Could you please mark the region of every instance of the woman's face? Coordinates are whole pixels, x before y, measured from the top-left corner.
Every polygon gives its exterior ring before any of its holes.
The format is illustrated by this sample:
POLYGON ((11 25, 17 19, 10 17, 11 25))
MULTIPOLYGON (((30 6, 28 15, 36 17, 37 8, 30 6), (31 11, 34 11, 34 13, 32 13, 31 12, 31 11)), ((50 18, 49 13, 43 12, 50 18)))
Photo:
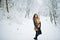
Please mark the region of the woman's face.
POLYGON ((38 15, 35 15, 35 17, 38 17, 38 15))

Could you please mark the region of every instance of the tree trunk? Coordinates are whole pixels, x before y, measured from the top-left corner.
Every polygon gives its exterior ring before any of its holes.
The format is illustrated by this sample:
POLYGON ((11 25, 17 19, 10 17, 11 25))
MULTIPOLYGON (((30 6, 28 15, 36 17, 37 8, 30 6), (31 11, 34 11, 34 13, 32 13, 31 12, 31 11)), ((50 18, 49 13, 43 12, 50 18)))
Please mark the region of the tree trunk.
POLYGON ((29 17, 30 9, 27 9, 26 12, 25 18, 28 17, 29 17))
POLYGON ((0 8, 1 6, 1 0, 0 1, 0 8))
POLYGON ((55 10, 56 9, 56 5, 55 5, 56 4, 54 0, 51 0, 51 7, 50 7, 50 19, 52 23, 56 24, 56 16, 55 15, 56 15, 56 10, 55 10), (54 4, 55 3, 55 4, 54 4))
POLYGON ((6 7, 8 14, 9 12, 8 5, 8 1, 6 0, 6 7))

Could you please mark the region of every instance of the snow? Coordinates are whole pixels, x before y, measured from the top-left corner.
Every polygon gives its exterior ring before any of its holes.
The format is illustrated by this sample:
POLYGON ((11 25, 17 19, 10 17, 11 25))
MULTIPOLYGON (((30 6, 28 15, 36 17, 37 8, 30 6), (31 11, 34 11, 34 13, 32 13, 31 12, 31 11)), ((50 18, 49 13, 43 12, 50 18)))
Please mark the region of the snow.
MULTIPOLYGON (((60 20, 59 21, 60 17, 56 19, 57 21, 57 25, 55 25, 50 22, 49 13, 49 7, 47 6, 51 6, 50 0, 31 0, 31 3, 30 8, 31 6, 30 11, 31 9, 29 16, 29 18, 24 18, 26 14, 26 8, 27 2, 26 4, 27 0, 20 0, 16 1, 18 0, 13 0, 9 2, 9 13, 7 13, 6 8, 5 1, 3 0, 2 4, 3 4, 1 8, 0 9, 0 40, 35 40, 33 39, 35 35, 34 26, 33 22, 32 17, 34 14, 34 13, 38 13, 39 11, 39 15, 41 19, 41 24, 42 22, 41 26, 42 34, 38 36, 38 40, 60 40, 60 35, 59 37, 60 33, 60 22, 59 24, 60 20), (7 20, 7 17, 11 17, 9 18, 7 20)), ((57 16, 59 16, 60 10, 59 12, 60 8, 59 9, 60 6, 58 2, 57 8, 58 7, 57 11, 55 12, 57 12, 57 16)))
MULTIPOLYGON (((17 21, 12 20, 14 19, 9 19, 1 20, 0 23, 0 40, 35 40, 33 39, 35 35, 34 26, 32 18, 28 19, 29 18, 21 18, 21 17, 18 19, 19 18, 15 19, 17 21), (18 21, 19 20, 21 21, 18 21)), ((42 34, 38 36, 38 40, 60 40, 60 36, 59 38, 60 31, 59 33, 60 29, 56 28, 53 24, 52 25, 49 19, 49 17, 40 16, 42 25, 41 26, 42 34)))

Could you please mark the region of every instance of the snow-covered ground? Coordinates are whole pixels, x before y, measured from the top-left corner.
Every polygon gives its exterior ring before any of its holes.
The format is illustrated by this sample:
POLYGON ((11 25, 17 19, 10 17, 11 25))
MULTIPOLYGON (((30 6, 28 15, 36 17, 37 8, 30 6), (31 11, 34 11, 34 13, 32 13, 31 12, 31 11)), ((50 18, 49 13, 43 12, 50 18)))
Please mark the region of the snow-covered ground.
MULTIPOLYGON (((24 18, 20 17, 16 19, 9 19, 1 20, 0 23, 0 40, 35 40, 33 39, 35 35, 34 26, 32 18, 28 19, 29 18, 24 18)), ((49 17, 40 16, 42 25, 41 26, 42 33, 43 34, 39 35, 38 40, 60 40, 60 35, 59 37, 60 33, 60 29, 57 28, 50 22, 49 17)))
MULTIPOLYGON (((27 0, 17 0, 19 1, 15 0, 11 0, 11 2, 9 2, 9 13, 6 12, 6 9, 5 0, 3 0, 2 4, 3 4, 1 8, 0 9, 0 40, 35 40, 33 39, 35 35, 34 26, 33 22, 32 17, 34 13, 39 13, 37 12, 41 13, 38 15, 42 15, 40 16, 42 25, 41 26, 42 34, 38 36, 38 40, 60 40, 60 35, 59 37, 60 33, 60 26, 59 28, 60 24, 58 24, 60 20, 59 21, 60 17, 59 17, 57 21, 58 21, 57 24, 57 25, 52 24, 50 21, 49 17, 46 16, 49 16, 49 12, 50 14, 49 10, 48 5, 50 5, 50 0, 31 0, 31 4, 30 7, 31 5, 30 10, 31 10, 29 15, 29 19, 28 17, 26 18, 24 18, 26 14, 26 8, 27 2, 26 4, 27 0), (7 18, 8 18, 8 19, 7 20, 7 18)), ((58 5, 58 7, 57 14, 58 12, 57 16, 59 16, 60 12, 59 9, 60 11, 60 4, 59 6, 60 2, 58 3, 57 1, 58 5)))

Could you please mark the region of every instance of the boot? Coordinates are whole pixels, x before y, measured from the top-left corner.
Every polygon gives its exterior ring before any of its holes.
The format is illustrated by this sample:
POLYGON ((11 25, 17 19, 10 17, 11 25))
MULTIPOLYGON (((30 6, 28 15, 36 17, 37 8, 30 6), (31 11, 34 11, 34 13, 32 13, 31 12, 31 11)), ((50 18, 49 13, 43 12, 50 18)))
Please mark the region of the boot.
POLYGON ((37 40, 37 37, 34 37, 35 40, 37 40))
POLYGON ((34 39, 37 40, 36 36, 34 39))

